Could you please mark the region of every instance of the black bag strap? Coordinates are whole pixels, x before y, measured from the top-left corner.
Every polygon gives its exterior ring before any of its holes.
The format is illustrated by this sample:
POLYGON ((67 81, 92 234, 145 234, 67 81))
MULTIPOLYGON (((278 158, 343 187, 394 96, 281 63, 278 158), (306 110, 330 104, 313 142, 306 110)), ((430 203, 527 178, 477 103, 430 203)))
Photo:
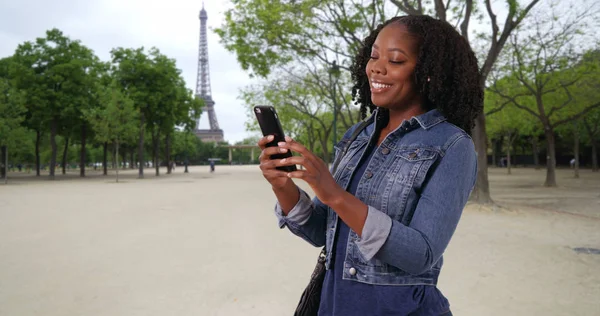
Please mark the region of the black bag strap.
POLYGON ((357 127, 353 132, 345 147, 344 148, 339 157, 336 157, 332 170, 331 174, 335 174, 335 173, 340 162, 342 158, 347 152, 352 143, 358 136, 366 126, 370 124, 370 120, 363 120, 357 127))

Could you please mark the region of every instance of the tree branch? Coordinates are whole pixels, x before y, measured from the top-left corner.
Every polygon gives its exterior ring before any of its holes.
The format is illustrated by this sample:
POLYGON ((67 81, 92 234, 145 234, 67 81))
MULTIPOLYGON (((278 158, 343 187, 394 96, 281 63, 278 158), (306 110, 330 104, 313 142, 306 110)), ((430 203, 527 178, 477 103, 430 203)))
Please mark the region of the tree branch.
POLYGON ((486 8, 492 22, 492 44, 491 44, 485 61, 480 73, 483 79, 486 79, 500 53, 513 30, 517 27, 530 11, 540 0, 532 0, 526 8, 514 19, 516 14, 517 14, 515 6, 509 6, 509 10, 503 30, 498 39, 497 35, 499 30, 495 15, 492 10, 490 0, 486 0, 486 8))
POLYGON ((422 8, 418 9, 419 8, 414 8, 412 5, 411 6, 407 0, 402 0, 402 2, 399 0, 391 0, 391 2, 404 12, 409 15, 423 15, 423 13, 422 8))
POLYGON ((504 103, 497 107, 485 113, 485 115, 486 117, 501 111, 502 110, 509 104, 510 104, 514 101, 510 100, 508 100, 504 102, 504 103))
MULTIPOLYGON (((466 0, 466 10, 464 18, 460 26, 462 36, 469 42, 468 27, 469 29, 470 18, 472 14, 473 8, 473 0, 466 0)), ((436 4, 438 1, 441 2, 442 0, 436 0, 436 4)), ((449 3, 451 1, 450 0, 447 2, 449 3)), ((443 2, 441 5, 443 6, 443 2)))
POLYGON ((568 99, 559 106, 555 107, 552 107, 548 113, 547 116, 549 118, 556 112, 562 109, 568 105, 573 99, 573 98, 569 90, 566 85, 561 85, 562 87, 565 91, 567 93, 568 99))
POLYGON ((597 103, 592 105, 591 105, 583 110, 583 111, 577 114, 571 116, 562 120, 556 122, 551 126, 554 128, 565 123, 578 119, 594 109, 600 107, 600 102, 597 103))
MULTIPOLYGON (((447 21, 446 12, 446 8, 443 2, 443 0, 434 0, 436 14, 439 20, 444 21, 444 22, 447 21)), ((472 4, 472 0, 467 0, 467 2, 471 2, 472 4)))
POLYGON ((522 96, 526 96, 529 94, 518 94, 514 96, 510 96, 505 94, 501 92, 494 86, 489 88, 495 93, 514 104, 517 108, 521 109, 529 113, 537 118, 541 120, 541 116, 537 113, 530 109, 522 105, 517 102, 516 98, 522 96))

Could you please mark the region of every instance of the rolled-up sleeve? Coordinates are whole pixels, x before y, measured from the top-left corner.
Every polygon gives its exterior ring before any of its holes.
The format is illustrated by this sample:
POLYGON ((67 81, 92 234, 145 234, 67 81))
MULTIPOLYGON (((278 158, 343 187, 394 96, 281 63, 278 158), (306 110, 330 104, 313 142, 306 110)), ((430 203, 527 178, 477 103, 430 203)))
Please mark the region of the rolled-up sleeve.
POLYGON ((357 241, 357 245, 366 260, 371 260, 381 248, 389 236, 392 225, 392 219, 386 214, 370 206, 369 206, 366 220, 362 232, 361 238, 357 241))
POLYGON ((300 195, 299 201, 297 203, 287 215, 288 216, 284 215, 280 204, 277 202, 275 206, 275 215, 277 216, 280 228, 283 228, 287 222, 291 222, 297 225, 304 225, 309 219, 311 215, 312 209, 312 203, 310 198, 306 192, 298 188, 300 195))
POLYGON ((299 200, 289 213, 285 216, 278 201, 274 210, 278 220, 278 224, 280 228, 286 227, 294 234, 305 240, 314 246, 322 246, 325 244, 327 216, 329 208, 320 201, 316 197, 311 200, 308 194, 304 191, 300 189, 300 196, 299 200))

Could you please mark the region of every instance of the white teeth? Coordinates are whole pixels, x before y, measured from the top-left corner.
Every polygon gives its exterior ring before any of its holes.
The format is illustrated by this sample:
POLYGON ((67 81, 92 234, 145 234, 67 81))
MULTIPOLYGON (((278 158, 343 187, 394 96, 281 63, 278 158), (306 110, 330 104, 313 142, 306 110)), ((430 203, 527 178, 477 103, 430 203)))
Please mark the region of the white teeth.
POLYGON ((391 87, 391 85, 384 84, 380 83, 372 82, 372 87, 376 89, 382 89, 391 87))

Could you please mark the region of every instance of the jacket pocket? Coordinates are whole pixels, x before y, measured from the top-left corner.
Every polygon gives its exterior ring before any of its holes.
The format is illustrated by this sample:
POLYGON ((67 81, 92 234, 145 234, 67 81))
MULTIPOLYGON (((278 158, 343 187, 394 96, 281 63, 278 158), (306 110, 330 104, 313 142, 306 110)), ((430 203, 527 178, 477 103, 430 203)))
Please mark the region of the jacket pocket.
POLYGON ((433 164, 438 156, 437 152, 433 150, 421 148, 404 148, 397 151, 393 164, 390 169, 389 180, 385 189, 386 194, 383 197, 382 210, 394 220, 401 220, 404 216, 405 210, 413 210, 418 199, 418 194, 422 187, 429 169, 433 164))

